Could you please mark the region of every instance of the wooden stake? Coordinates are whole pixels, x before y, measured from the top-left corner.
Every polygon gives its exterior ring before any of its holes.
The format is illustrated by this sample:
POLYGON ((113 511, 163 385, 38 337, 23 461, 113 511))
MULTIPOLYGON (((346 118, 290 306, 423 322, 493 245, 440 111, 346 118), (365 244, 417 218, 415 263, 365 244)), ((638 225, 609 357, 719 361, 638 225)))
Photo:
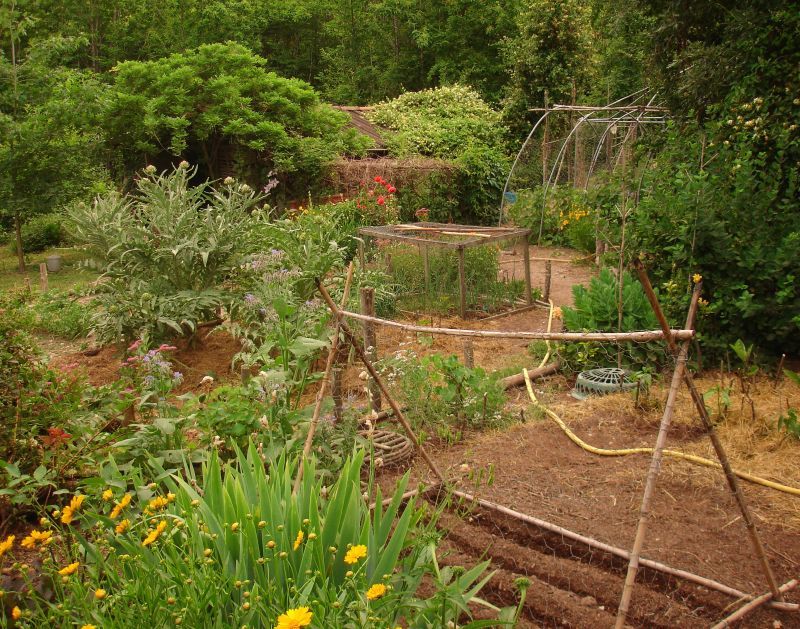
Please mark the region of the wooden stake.
MULTIPOLYGON (((377 342, 375 328, 372 322, 364 320, 363 325, 363 330, 365 349, 367 354, 373 362, 377 360, 377 342)), ((370 287, 363 287, 360 292, 360 298, 361 310, 364 315, 371 317, 375 317, 374 298, 374 289, 370 287)), ((381 410, 381 399, 380 390, 373 379, 370 379, 368 386, 371 407, 377 412, 381 410)))
POLYGON ((544 284, 543 301, 548 301, 550 297, 551 287, 552 265, 551 261, 547 260, 545 263, 545 273, 544 284))
MULTIPOLYGON (((759 560, 770 590, 774 599, 779 602, 783 600, 769 561, 739 484, 738 479, 732 468, 726 452, 719 438, 709 415, 702 396, 698 391, 691 373, 687 371, 684 374, 684 381, 689 391, 699 416, 711 442, 724 473, 730 489, 736 501, 756 555, 759 560)), ((666 332, 669 328, 668 323, 642 263, 638 259, 634 261, 634 266, 653 310, 665 334, 669 350, 675 355, 678 351, 674 335, 666 332)), ((699 293, 702 281, 695 286, 695 292, 699 293)))
MULTIPOLYGON (((337 314, 335 322, 334 331, 331 341, 331 345, 326 362, 326 366, 315 401, 315 405, 301 457, 293 488, 293 495, 297 493, 303 476, 305 461, 310 453, 321 410, 333 365, 338 353, 340 328, 343 323, 337 314)), ((341 304, 346 304, 348 298, 355 264, 351 261, 347 272, 341 304)))
POLYGON ((465 251, 463 247, 458 247, 458 265, 459 287, 459 314, 462 319, 466 319, 466 289, 465 266, 465 251))
POLYGON ((464 365, 469 368, 474 368, 474 358, 473 343, 471 338, 466 338, 463 342, 464 365))
MULTIPOLYGON (((650 515, 650 506, 657 478, 660 471, 664 449, 673 414, 679 388, 684 374, 688 352, 689 341, 683 341, 678 354, 665 408, 647 476, 640 509, 640 515, 633 547, 630 553, 629 564, 616 619, 615 628, 620 629, 624 627, 639 566, 639 560, 646 534, 647 526, 650 515)), ((699 292, 696 288, 687 318, 686 328, 690 328, 693 324, 699 292)))
POLYGON ((525 297, 527 305, 532 305, 533 303, 532 289, 529 247, 527 237, 523 241, 523 261, 525 285, 525 297))
POLYGON ((48 290, 48 273, 46 263, 39 263, 40 279, 40 289, 42 293, 46 293, 48 290))
POLYGON ((438 467, 428 454, 418 439, 399 406, 390 394, 359 341, 342 317, 342 313, 333 301, 319 279, 315 282, 321 295, 339 322, 340 329, 357 354, 367 370, 377 384, 393 411, 395 416, 405 430, 407 435, 418 452, 434 474, 440 481, 445 482, 444 477, 438 467))

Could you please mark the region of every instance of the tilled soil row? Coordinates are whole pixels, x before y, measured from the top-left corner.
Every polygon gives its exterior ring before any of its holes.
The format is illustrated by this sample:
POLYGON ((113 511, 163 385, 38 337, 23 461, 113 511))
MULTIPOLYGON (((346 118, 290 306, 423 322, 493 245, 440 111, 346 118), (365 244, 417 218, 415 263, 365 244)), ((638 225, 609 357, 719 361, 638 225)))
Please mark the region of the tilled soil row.
MULTIPOLYGON (((494 568, 513 576, 524 576, 532 581, 525 609, 528 618, 544 626, 599 627, 613 625, 613 614, 623 587, 626 564, 623 560, 548 533, 496 513, 488 514, 477 508, 458 514, 446 510, 441 516, 438 526, 447 533, 448 546, 457 548, 460 554, 471 555, 472 563, 489 558, 494 568)), ((732 601, 723 595, 652 570, 642 570, 635 589, 628 624, 638 627, 707 627, 722 616, 732 601)), ((497 604, 511 604, 506 595, 498 599, 497 604)))

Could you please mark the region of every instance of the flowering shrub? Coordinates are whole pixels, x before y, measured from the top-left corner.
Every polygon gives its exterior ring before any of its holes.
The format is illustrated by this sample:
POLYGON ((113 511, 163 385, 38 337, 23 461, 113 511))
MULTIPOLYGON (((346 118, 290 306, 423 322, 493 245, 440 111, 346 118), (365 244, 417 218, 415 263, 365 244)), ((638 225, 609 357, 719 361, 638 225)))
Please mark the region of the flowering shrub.
POLYGON ((397 188, 380 176, 375 176, 372 182, 361 182, 356 200, 356 206, 361 215, 361 225, 380 225, 398 222, 400 209, 395 195, 397 188))
MULTIPOLYGON (((43 568, 53 577, 54 600, 37 596, 31 588, 19 603, 18 626, 100 626, 105 627, 158 626, 168 619, 171 623, 190 627, 219 626, 344 628, 353 626, 426 627, 457 621, 475 598, 485 582, 486 562, 446 580, 435 563, 435 540, 430 523, 423 524, 422 511, 412 501, 402 507, 408 476, 403 477, 385 510, 377 489, 377 506, 371 511, 361 489, 362 453, 347 462, 333 488, 322 488, 310 463, 297 494, 292 496, 292 479, 297 467, 281 459, 270 462, 269 473, 254 447, 233 465, 222 467, 214 455, 204 467, 202 485, 198 484, 190 469, 188 482, 161 472, 167 486, 162 490, 138 477, 127 479, 109 467, 104 474, 108 484, 98 496, 74 496, 68 510, 55 511, 22 544, 41 552, 58 543, 58 553, 43 552, 43 568), (431 575, 440 595, 423 600, 415 596, 424 575, 431 575), (79 543, 62 543, 74 534, 79 543)), ((12 557, 16 547, 14 538, 3 540, 2 553, 12 557)), ((501 610, 484 604, 511 622, 515 609, 501 610)))

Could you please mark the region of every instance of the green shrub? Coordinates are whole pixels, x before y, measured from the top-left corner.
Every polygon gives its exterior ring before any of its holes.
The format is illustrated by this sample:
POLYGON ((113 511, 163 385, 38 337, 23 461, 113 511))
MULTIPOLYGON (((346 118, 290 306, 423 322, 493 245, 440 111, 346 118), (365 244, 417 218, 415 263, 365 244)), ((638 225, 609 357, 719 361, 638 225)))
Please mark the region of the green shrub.
POLYGON ((456 166, 455 175, 436 178, 426 183, 432 193, 427 200, 418 195, 410 208, 427 207, 433 220, 447 220, 466 223, 474 222, 495 224, 502 190, 509 165, 504 129, 500 117, 476 92, 467 87, 455 85, 414 92, 407 92, 395 99, 377 104, 369 114, 370 120, 388 130, 385 136, 391 154, 399 157, 422 156, 448 160, 456 166))
MULTIPOLYGON (((609 268, 603 268, 597 277, 592 278, 588 288, 581 285, 572 286, 574 307, 563 307, 563 321, 567 330, 575 332, 606 332, 621 331, 626 332, 659 329, 659 325, 640 283, 627 272, 623 274, 622 309, 622 326, 618 324, 619 284, 616 276, 609 268)), ((567 367, 574 370, 617 365, 617 348, 596 343, 564 343, 559 346, 559 353, 567 367)), ((631 367, 658 364, 664 361, 664 348, 659 342, 623 345, 622 356, 624 365, 631 367)))
POLYGON ((68 339, 74 339, 84 337, 88 334, 91 326, 92 309, 76 300, 76 298, 66 293, 51 291, 41 295, 33 307, 36 317, 35 327, 39 330, 68 339))
MULTIPOLYGON (((62 245, 66 239, 66 233, 62 225, 62 218, 56 214, 46 214, 32 218, 23 224, 21 232, 23 249, 24 253, 34 253, 62 245)), ((16 238, 12 232, 9 239, 9 246, 12 252, 16 253, 17 247, 16 238)))

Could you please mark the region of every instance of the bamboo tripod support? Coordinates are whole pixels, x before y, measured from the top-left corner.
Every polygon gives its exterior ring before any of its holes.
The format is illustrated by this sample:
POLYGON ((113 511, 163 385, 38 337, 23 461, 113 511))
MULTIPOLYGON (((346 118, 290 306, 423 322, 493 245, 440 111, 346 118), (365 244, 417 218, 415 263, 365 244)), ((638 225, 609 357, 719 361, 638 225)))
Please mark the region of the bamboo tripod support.
MULTIPOLYGON (((719 460, 730 489, 737 503, 756 554, 766 578, 772 600, 782 603, 783 597, 743 495, 724 448, 711 421, 701 395, 697 389, 691 373, 685 369, 686 354, 688 347, 686 342, 679 348, 674 337, 669 331, 669 326, 641 261, 635 260, 634 266, 653 310, 664 332, 668 348, 677 361, 669 396, 676 395, 680 379, 684 381, 691 395, 694 404, 719 460)), ((649 494, 652 494, 651 475, 649 472, 643 498, 639 525, 630 558, 628 570, 616 622, 617 629, 623 627, 627 613, 638 566, 638 554, 643 544, 649 507, 649 494)), ((694 319, 701 286, 699 282, 695 287, 687 320, 687 327, 693 326, 694 319)), ((650 470, 657 476, 663 445, 660 450, 657 442, 650 470)), ((661 429, 666 422, 668 427, 672 412, 669 398, 661 429)), ((661 440, 661 432, 657 441, 661 440)), ((653 485, 656 477, 652 477, 653 485)))
MULTIPOLYGON (((616 629, 624 627, 639 566, 639 561, 645 537, 650 514, 650 505, 663 458, 663 453, 673 414, 679 388, 685 372, 689 341, 684 341, 681 345, 678 353, 667 400, 648 472, 640 509, 639 521, 633 547, 630 553, 629 563, 615 625, 616 629)), ((700 292, 700 284, 695 287, 685 327, 690 328, 693 324, 700 292)))
POLYGON ((315 283, 321 295, 338 322, 339 328, 348 342, 353 348, 368 372, 378 387, 411 441, 414 447, 440 482, 445 483, 445 478, 420 442, 396 401, 390 394, 372 362, 367 355, 364 348, 342 317, 342 313, 318 278, 315 283))
MULTIPOLYGON (((338 353, 341 322, 337 317, 334 327, 334 331, 323 377, 316 398, 313 413, 297 473, 293 487, 293 494, 297 493, 302 480, 305 463, 311 449, 327 387, 329 383, 332 369, 338 353)), ((348 269, 341 303, 343 307, 347 303, 355 264, 351 262, 348 269)))

